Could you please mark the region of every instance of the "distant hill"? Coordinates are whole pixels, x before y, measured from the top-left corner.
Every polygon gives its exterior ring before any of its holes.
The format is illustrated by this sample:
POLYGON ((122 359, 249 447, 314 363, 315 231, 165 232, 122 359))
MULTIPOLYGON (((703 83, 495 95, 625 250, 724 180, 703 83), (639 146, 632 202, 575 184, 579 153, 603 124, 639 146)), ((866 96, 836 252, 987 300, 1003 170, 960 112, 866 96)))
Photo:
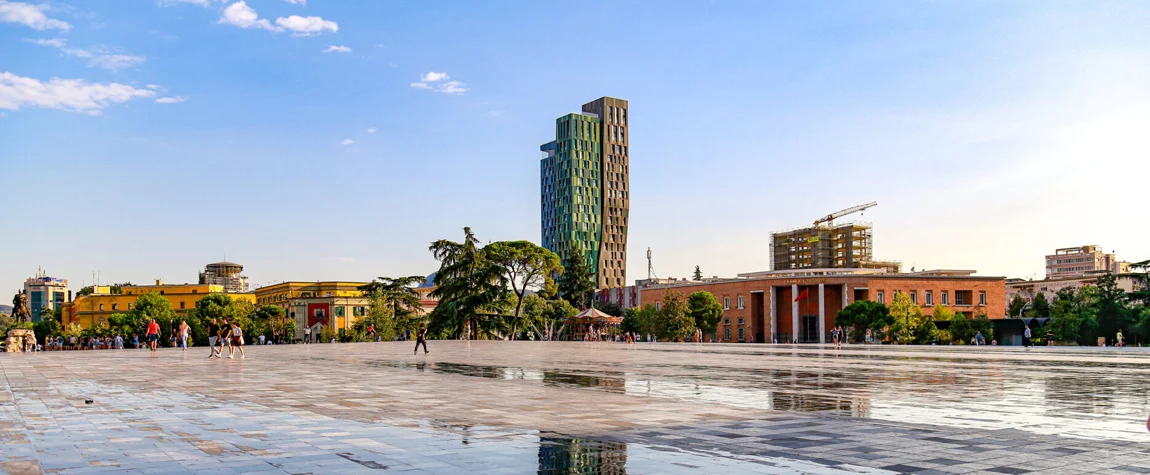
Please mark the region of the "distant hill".
POLYGON ((13 307, 9 305, 0 305, 0 314, 11 315, 12 311, 13 311, 13 307))

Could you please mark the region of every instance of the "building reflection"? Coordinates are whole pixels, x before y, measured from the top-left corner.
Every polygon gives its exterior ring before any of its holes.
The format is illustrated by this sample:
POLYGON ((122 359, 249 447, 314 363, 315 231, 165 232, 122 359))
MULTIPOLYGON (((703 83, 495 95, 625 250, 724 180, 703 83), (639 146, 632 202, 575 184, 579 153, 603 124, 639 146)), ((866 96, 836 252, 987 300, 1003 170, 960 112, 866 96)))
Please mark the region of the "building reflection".
POLYGON ((624 442, 595 440, 572 438, 540 437, 538 453, 538 474, 566 474, 570 473, 616 475, 626 474, 627 446, 624 442))

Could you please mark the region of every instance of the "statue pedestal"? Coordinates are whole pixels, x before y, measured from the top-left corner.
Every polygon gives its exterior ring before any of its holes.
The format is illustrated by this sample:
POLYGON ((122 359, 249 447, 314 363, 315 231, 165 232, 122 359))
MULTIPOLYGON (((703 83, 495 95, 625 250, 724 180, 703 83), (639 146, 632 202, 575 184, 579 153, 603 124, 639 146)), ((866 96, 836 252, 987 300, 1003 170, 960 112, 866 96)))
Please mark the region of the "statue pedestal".
POLYGON ((23 352, 27 345, 35 346, 37 342, 33 329, 13 329, 8 332, 5 344, 6 352, 23 352))

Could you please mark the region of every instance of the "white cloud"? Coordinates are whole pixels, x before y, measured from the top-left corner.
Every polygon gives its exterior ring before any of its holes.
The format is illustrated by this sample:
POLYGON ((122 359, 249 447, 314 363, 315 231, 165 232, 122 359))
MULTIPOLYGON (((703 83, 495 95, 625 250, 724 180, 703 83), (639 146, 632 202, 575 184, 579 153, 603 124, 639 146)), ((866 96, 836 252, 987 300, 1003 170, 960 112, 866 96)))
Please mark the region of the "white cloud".
POLYGON ((295 36, 306 36, 317 35, 326 32, 337 32, 339 28, 337 23, 316 16, 302 17, 294 15, 285 18, 281 17, 275 20, 276 25, 282 29, 291 30, 295 36))
POLYGON ((365 130, 370 134, 374 134, 377 130, 378 129, 373 128, 369 128, 365 130))
POLYGON ((171 104, 180 103, 186 101, 186 98, 182 96, 172 96, 170 97, 165 97, 159 98, 155 100, 156 103, 167 104, 171 104))
POLYGON ((345 146, 353 144, 355 142, 351 139, 344 139, 344 140, 340 142, 340 144, 345 146))
POLYGON ((82 79, 67 79, 53 78, 47 81, 18 76, 8 72, 1 72, 0 77, 0 109, 18 110, 24 107, 38 107, 100 115, 106 107, 139 98, 153 97, 156 93, 152 90, 139 88, 119 83, 89 83, 82 79))
POLYGON ((445 73, 429 72, 426 74, 422 75, 420 81, 425 82, 436 82, 450 77, 445 73))
POLYGON ((229 5, 217 23, 231 25, 247 29, 255 28, 275 32, 291 31, 294 36, 312 36, 327 32, 337 32, 339 28, 337 23, 315 16, 303 17, 296 15, 276 18, 274 26, 267 18, 259 18, 258 13, 242 0, 229 5))
POLYGON ((306 4, 307 0, 284 0, 288 3, 294 5, 306 6, 306 4))
POLYGON ((329 47, 321 51, 324 53, 338 52, 341 53, 348 53, 352 52, 352 48, 345 46, 329 45, 329 47))
POLYGON ((411 87, 419 89, 430 90, 450 95, 461 95, 468 90, 463 82, 457 81, 453 81, 439 82, 450 78, 448 74, 432 71, 420 76, 420 81, 409 83, 411 87))
POLYGON ((33 43, 44 46, 57 48, 67 55, 87 59, 90 66, 111 70, 123 69, 144 62, 146 58, 136 55, 113 53, 103 47, 98 47, 91 49, 71 48, 67 47, 67 40, 62 38, 49 39, 27 40, 33 43))
POLYGON ((71 27, 69 23, 59 20, 50 18, 45 15, 44 10, 48 7, 41 5, 40 6, 19 2, 11 2, 4 0, 0 0, 0 22, 22 24, 36 30, 59 29, 67 32, 71 27))
POLYGON ((158 85, 153 84, 149 84, 145 86, 149 89, 155 90, 159 90, 163 88, 162 87, 158 85))
POLYGON ((280 31, 280 29, 274 26, 266 19, 260 19, 256 11, 248 6, 245 2, 241 0, 228 6, 224 11, 217 23, 224 24, 228 24, 246 29, 253 28, 263 29, 271 31, 280 31))

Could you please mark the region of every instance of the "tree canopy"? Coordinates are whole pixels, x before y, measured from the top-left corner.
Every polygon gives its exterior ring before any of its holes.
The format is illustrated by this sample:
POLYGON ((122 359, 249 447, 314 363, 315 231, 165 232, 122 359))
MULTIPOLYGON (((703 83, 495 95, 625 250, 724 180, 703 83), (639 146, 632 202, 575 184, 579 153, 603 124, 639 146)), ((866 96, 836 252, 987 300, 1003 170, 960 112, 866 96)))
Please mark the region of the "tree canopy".
POLYGON ((867 328, 872 330, 872 335, 876 336, 876 340, 880 340, 883 330, 894 323, 894 319, 891 317, 890 310, 887 306, 881 303, 869 300, 856 300, 839 311, 836 315, 834 321, 835 325, 847 328, 851 339, 855 341, 864 341, 867 328))
POLYGON ((690 314, 690 308, 680 292, 668 291, 664 296, 661 308, 656 319, 656 333, 661 340, 678 341, 691 337, 695 332, 695 323, 690 314))
POLYGON ((690 314, 696 327, 702 330, 705 335, 714 335, 716 331, 718 324, 723 315, 723 309, 717 298, 709 292, 705 291, 699 291, 690 294, 688 297, 688 306, 690 314))
POLYGON ((583 251, 574 244, 564 251, 562 262, 562 273, 559 277, 557 285, 559 296, 579 309, 587 309, 596 285, 594 275, 583 251))

